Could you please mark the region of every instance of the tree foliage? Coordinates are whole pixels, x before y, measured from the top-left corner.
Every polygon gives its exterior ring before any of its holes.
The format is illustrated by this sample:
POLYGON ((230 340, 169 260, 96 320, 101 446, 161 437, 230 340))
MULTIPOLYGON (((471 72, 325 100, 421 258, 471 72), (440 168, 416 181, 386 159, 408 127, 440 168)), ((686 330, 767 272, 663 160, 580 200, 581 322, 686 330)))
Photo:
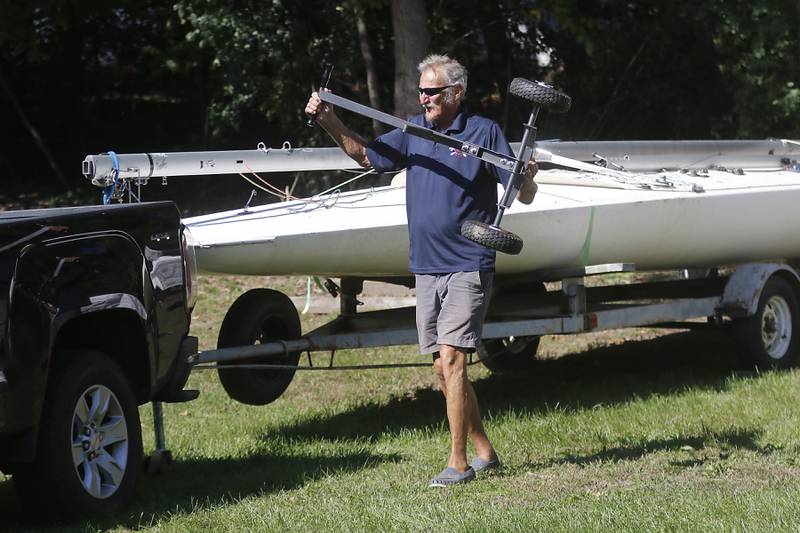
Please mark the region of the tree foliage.
MULTIPOLYGON (((395 94, 395 33, 390 0, 272 0, 267 2, 207 0, 120 0, 114 3, 53 0, 26 2, 0 1, 0 74, 18 104, 16 109, 7 93, 0 93, 2 117, 9 140, 0 151, 0 172, 28 180, 53 174, 30 130, 35 129, 66 175, 73 177, 84 154, 113 149, 120 151, 153 151, 249 148, 261 140, 270 146, 331 143, 318 128, 305 128, 302 110, 311 88, 317 84, 323 61, 335 63, 333 90, 363 103, 369 102, 363 47, 367 43, 373 58, 373 98, 392 111, 394 99, 416 102, 416 94, 395 94), (359 42, 356 12, 361 14, 368 38, 359 42)), ((427 0, 422 14, 430 34, 429 52, 448 53, 462 60, 470 69, 469 106, 504 123, 512 140, 520 136, 527 105, 508 96, 507 87, 513 76, 549 80, 573 97, 573 110, 565 116, 543 116, 540 136, 579 139, 800 137, 800 63, 800 0, 710 0, 702 4, 685 0, 500 0, 496 2, 427 0)), ((361 117, 347 116, 354 129, 368 134, 372 126, 361 117)))

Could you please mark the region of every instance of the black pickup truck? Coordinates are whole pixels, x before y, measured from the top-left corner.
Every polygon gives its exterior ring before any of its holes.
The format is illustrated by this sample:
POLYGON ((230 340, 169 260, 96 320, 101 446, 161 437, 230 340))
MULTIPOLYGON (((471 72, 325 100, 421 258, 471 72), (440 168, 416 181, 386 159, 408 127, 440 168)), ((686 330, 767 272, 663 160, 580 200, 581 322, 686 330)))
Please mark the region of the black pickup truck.
POLYGON ((142 439, 138 406, 150 401, 185 401, 184 387, 189 373, 187 356, 196 351, 197 339, 188 335, 196 285, 194 261, 177 207, 171 201, 136 204, 31 210, 0 213, 0 471, 10 475, 22 502, 39 513, 53 511, 84 516, 113 511, 124 505, 132 496, 142 465, 142 439))

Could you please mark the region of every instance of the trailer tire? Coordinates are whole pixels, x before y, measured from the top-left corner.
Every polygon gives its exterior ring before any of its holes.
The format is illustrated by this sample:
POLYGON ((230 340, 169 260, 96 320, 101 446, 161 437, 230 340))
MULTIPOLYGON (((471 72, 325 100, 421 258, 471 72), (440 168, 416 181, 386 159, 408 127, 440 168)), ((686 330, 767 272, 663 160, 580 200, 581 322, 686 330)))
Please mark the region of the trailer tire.
POLYGON ((24 508, 45 521, 52 518, 102 516, 118 511, 128 503, 133 495, 143 459, 141 429, 136 398, 121 368, 104 353, 85 351, 59 352, 51 374, 44 405, 38 439, 36 461, 16 471, 12 479, 24 508))
MULTIPOLYGON (((538 362, 536 356, 541 336, 518 336, 487 340, 481 343, 476 350, 479 358, 486 368, 495 374, 508 374, 531 371, 538 362)), ((494 315, 495 309, 500 310, 506 308, 509 302, 505 301, 509 297, 515 300, 522 296, 526 298, 535 298, 547 292, 543 282, 521 280, 511 281, 506 278, 505 282, 498 280, 490 304, 488 316, 494 315)))
POLYGON ((571 106, 571 98, 567 95, 548 85, 541 82, 528 80, 523 78, 514 78, 509 87, 509 92, 514 95, 529 101, 551 112, 558 113, 563 113, 568 111, 571 106))
POLYGON ((749 317, 734 320, 735 333, 744 358, 747 363, 761 369, 783 369, 796 366, 800 357, 800 327, 800 307, 797 296, 791 284, 780 276, 772 276, 765 284, 760 295, 756 313, 749 317))
POLYGON ((485 367, 495 374, 509 374, 523 372, 533 369, 536 363, 536 355, 540 340, 540 336, 527 336, 525 337, 516 337, 488 340, 479 345, 476 350, 479 358, 485 367))
POLYGON ((461 233, 464 237, 485 247, 512 255, 519 254, 523 246, 523 241, 519 236, 504 229, 490 225, 480 221, 472 220, 466 220, 461 227, 461 233))
MULTIPOLYGON (((250 345, 271 340, 291 340, 301 337, 301 327, 299 315, 292 301, 285 294, 269 289, 253 289, 240 296, 229 309, 223 321, 218 338, 217 348, 224 348, 250 345)), ((295 369, 272 369, 262 370, 223 368, 218 370, 220 380, 229 397, 241 403, 252 405, 265 405, 279 398, 288 387, 295 373, 295 369)), ((291 365, 297 365, 301 352, 290 352, 285 354, 260 357, 225 363, 229 365, 261 363, 291 365)))

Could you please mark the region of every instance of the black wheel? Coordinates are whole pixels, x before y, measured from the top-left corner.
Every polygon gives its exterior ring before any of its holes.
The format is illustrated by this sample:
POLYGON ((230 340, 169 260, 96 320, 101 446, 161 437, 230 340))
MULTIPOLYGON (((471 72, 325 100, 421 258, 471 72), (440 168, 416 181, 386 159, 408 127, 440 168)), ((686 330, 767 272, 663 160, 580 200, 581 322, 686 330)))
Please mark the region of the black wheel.
POLYGON ((59 516, 98 516, 118 511, 131 499, 142 464, 141 428, 135 396, 122 370, 105 354, 94 352, 66 352, 58 354, 46 395, 39 435, 36 463, 14 474, 13 479, 22 503, 38 516, 49 517, 49 512, 59 516))
POLYGON ((505 374, 527 371, 533 368, 536 362, 536 354, 540 340, 540 336, 528 336, 526 337, 514 337, 488 340, 482 343, 477 349, 478 356, 481 361, 492 373, 505 374))
POLYGON ((509 92, 514 95, 527 100, 544 108, 551 112, 558 113, 567 112, 571 106, 571 98, 553 87, 544 83, 537 81, 532 81, 521 78, 514 78, 509 87, 509 92))
POLYGON ((782 278, 774 276, 765 284, 760 297, 756 313, 752 316, 734 321, 735 331, 747 362, 761 368, 774 368, 781 369, 795 366, 800 358, 800 351, 798 345, 798 336, 800 332, 798 325, 799 306, 797 297, 790 283, 782 278))
MULTIPOLYGON (((484 341, 476 350, 480 360, 492 373, 501 374, 509 374, 528 371, 534 368, 537 363, 536 355, 540 340, 540 336, 519 336, 484 341)), ((488 315, 492 315, 519 301, 521 294, 526 298, 534 298, 547 292, 542 282, 516 281, 507 285, 498 279, 490 304, 488 315), (511 304, 507 301, 508 297, 512 300, 511 304)))
POLYGON ((523 241, 519 236, 504 229, 474 220, 466 220, 461 227, 461 234, 466 238, 488 248, 512 255, 519 254, 523 246, 523 241))
MULTIPOLYGON (((288 340, 300 338, 301 326, 299 316, 294 305, 286 295, 270 289, 253 289, 240 296, 231 307, 225 316, 218 339, 218 348, 250 345, 271 340, 288 340)), ((295 369, 276 369, 262 370, 240 369, 220 369, 218 373, 223 386, 230 397, 242 403, 253 405, 265 405, 277 399, 288 387, 295 373, 295 369)), ((262 363, 297 365, 300 355, 299 351, 285 354, 255 358, 224 364, 228 365, 262 363)))

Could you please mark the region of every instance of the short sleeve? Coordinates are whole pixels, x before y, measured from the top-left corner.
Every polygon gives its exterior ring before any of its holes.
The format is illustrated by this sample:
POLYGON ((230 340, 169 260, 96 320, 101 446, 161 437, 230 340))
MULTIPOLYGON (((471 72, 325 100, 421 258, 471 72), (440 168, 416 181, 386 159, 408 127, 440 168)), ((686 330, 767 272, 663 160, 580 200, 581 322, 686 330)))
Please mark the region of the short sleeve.
POLYGON ((367 157, 371 165, 379 172, 388 172, 402 169, 407 166, 407 143, 406 134, 399 129, 395 129, 380 136, 369 143, 366 148, 367 157))

